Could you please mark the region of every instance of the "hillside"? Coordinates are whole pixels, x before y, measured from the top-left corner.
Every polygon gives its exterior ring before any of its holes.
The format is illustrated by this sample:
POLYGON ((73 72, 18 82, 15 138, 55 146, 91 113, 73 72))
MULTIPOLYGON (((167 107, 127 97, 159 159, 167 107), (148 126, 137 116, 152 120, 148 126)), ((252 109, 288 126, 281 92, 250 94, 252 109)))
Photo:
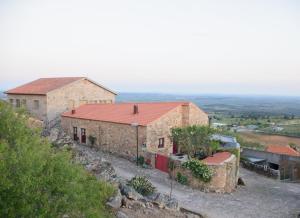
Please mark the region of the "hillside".
POLYGON ((263 96, 265 97, 257 96, 238 96, 216 95, 182 95, 162 94, 140 93, 120 93, 117 97, 117 102, 121 102, 132 101, 130 102, 147 101, 192 101, 207 112, 210 113, 218 113, 230 115, 231 114, 237 115, 253 113, 256 114, 263 114, 276 116, 280 115, 289 114, 293 114, 300 117, 300 97, 281 97, 263 96))

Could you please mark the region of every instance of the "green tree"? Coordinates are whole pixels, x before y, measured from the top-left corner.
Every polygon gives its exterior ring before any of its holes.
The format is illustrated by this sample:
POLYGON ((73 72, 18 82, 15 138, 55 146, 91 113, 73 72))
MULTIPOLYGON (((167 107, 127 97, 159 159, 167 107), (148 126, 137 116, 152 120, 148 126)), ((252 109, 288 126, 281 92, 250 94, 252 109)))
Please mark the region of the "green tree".
POLYGON ((211 135, 216 131, 208 126, 204 126, 192 125, 192 126, 173 128, 171 131, 171 137, 182 151, 186 152, 189 156, 190 157, 194 156, 194 155, 197 151, 204 150, 208 155, 210 146, 211 136, 211 135))
POLYGON ((27 116, 18 110, 17 114, 7 103, 0 102, 0 172, 1 176, 0 183, 0 217, 61 217, 66 214, 70 217, 106 217, 110 216, 104 206, 107 199, 113 194, 114 190, 109 184, 97 181, 95 177, 87 173, 83 167, 72 162, 71 154, 64 150, 59 150, 52 148, 50 143, 45 139, 40 136, 40 131, 27 128, 27 116))

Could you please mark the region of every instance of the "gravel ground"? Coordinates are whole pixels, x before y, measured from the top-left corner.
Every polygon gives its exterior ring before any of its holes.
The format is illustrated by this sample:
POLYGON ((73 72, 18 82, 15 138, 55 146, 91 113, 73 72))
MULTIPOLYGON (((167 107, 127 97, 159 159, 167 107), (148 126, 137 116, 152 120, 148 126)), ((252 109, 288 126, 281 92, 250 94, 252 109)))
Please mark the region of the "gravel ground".
MULTIPOLYGON (((236 191, 231 194, 227 194, 205 193, 174 182, 173 196, 177 198, 180 206, 199 213, 209 218, 276 218, 296 218, 300 211, 300 184, 292 183, 285 183, 264 177, 241 167, 240 174, 247 186, 240 186, 236 191)), ((124 159, 105 153, 98 151, 97 152, 86 147, 81 147, 81 149, 89 149, 91 154, 103 158, 112 163, 115 170, 118 175, 126 179, 130 179, 135 175, 146 175, 156 187, 158 191, 166 194, 170 192, 170 181, 166 173, 153 169, 143 169, 124 159)))

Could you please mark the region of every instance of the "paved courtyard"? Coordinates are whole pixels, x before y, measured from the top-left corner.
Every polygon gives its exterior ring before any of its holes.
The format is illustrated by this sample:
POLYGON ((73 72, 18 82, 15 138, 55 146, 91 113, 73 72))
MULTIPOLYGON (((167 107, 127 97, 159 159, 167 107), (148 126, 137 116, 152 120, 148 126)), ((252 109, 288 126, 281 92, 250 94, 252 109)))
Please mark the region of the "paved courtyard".
MULTIPOLYGON (((292 183, 284 183, 258 175, 255 173, 242 168, 241 167, 240 173, 246 184, 246 186, 240 186, 233 194, 228 194, 204 193, 179 184, 174 181, 173 196, 177 198, 181 206, 201 214, 209 218, 260 218, 295 218, 300 212, 300 184, 292 183)), ((166 193, 166 194, 170 192, 170 181, 167 174, 155 169, 143 169, 128 161, 105 153, 93 151, 95 155, 100 156, 111 162, 118 175, 124 178, 129 179, 136 175, 143 175, 147 176, 160 192, 166 193)))

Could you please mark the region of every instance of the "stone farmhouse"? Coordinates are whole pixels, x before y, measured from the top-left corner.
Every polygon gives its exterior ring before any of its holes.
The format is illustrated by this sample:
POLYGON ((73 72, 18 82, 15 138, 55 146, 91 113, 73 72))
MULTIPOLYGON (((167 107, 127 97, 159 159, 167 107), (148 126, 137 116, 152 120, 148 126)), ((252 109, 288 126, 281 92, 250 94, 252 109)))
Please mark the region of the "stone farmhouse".
POLYGON ((45 122, 46 123, 60 116, 61 113, 87 103, 114 103, 115 99, 116 93, 105 87, 85 77, 61 77, 59 78, 41 78, 26 84, 7 91, 6 92, 8 101, 15 107, 25 107, 32 116, 45 122))
POLYGON ((73 139, 82 143, 92 144, 88 138, 93 137, 95 141, 94 145, 100 149, 129 157, 135 157, 137 148, 137 140, 138 142, 138 149, 140 152, 144 151, 168 155, 172 153, 177 153, 177 149, 170 138, 170 131, 172 127, 178 127, 192 125, 208 125, 209 120, 208 115, 195 105, 189 102, 157 102, 155 103, 128 103, 106 104, 86 104, 62 114, 61 123, 62 127, 73 139))

